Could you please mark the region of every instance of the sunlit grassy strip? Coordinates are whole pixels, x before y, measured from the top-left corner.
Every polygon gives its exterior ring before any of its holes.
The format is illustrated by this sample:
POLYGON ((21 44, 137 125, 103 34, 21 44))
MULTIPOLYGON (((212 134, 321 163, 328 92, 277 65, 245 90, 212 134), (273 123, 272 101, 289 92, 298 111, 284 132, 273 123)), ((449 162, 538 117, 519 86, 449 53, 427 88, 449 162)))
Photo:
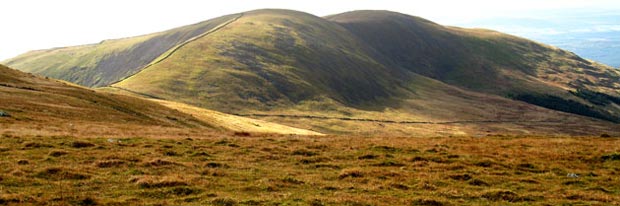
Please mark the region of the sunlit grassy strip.
POLYGON ((152 65, 160 62, 164 60, 170 56, 179 49, 187 44, 192 42, 198 39, 215 32, 228 25, 234 22, 243 16, 243 12, 236 17, 223 23, 212 29, 204 33, 197 36, 191 38, 167 51, 159 57, 157 58, 151 63, 145 66, 145 68, 147 68, 152 65))
MULTIPOLYGON (((224 27, 234 22, 243 16, 243 12, 236 17, 223 23, 212 29, 204 33, 189 39, 184 42, 177 45, 162 54, 162 55, 155 59, 150 63, 146 65, 141 69, 138 71, 141 71, 150 67, 166 59, 176 52, 176 51, 189 43, 215 32, 224 27)), ((115 82, 110 83, 109 85, 113 85, 126 79, 131 77, 140 72, 136 72, 138 73, 128 76, 127 76, 115 82)))
POLYGON ((173 139, 119 138, 29 137, 3 134, 0 149, 0 203, 11 205, 107 205, 386 205, 617 205, 620 201, 620 139, 601 138, 525 137, 446 138, 351 137, 345 136, 311 137, 262 135, 234 136, 223 134, 210 137, 193 136, 173 139))
POLYGON ((192 115, 202 121, 215 125, 220 126, 228 130, 242 132, 263 133, 284 134, 307 135, 324 135, 320 133, 308 130, 291 127, 283 125, 255 119, 222 113, 217 111, 209 110, 185 104, 176 102, 161 100, 152 100, 173 109, 192 115))
POLYGON ((146 98, 159 104, 192 116, 203 122, 223 130, 227 130, 237 132, 266 133, 279 134, 304 135, 323 135, 322 133, 293 127, 261 120, 218 112, 219 111, 210 110, 178 102, 168 101, 154 97, 144 96, 147 94, 137 93, 126 89, 115 87, 104 87, 97 90, 132 96, 146 98))

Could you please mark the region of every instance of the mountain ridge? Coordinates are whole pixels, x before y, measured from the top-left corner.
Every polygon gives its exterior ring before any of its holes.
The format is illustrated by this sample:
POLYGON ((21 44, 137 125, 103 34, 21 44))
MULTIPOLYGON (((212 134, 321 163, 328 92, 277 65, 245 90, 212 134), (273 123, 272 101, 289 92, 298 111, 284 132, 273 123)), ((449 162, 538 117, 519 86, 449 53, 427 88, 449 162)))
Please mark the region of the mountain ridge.
MULTIPOLYGON (((234 114, 286 115, 307 115, 318 114, 353 119, 376 119, 387 114, 393 115, 393 121, 452 122, 479 120, 492 120, 497 112, 471 109, 478 107, 504 109, 516 123, 524 118, 517 113, 542 113, 556 120, 566 114, 522 106, 524 102, 555 110, 614 122, 619 120, 620 107, 613 100, 618 94, 620 73, 602 65, 582 59, 574 54, 521 38, 487 30, 443 26, 418 17, 388 11, 356 11, 327 16, 323 18, 301 12, 285 10, 257 10, 248 12, 209 35, 198 37, 168 53, 167 57, 108 86, 234 114), (499 101, 485 102, 485 95, 491 95, 499 101), (523 112, 509 107, 524 108, 523 112), (602 101, 606 104, 595 104, 602 101)), ((36 60, 12 63, 25 65, 36 60)))

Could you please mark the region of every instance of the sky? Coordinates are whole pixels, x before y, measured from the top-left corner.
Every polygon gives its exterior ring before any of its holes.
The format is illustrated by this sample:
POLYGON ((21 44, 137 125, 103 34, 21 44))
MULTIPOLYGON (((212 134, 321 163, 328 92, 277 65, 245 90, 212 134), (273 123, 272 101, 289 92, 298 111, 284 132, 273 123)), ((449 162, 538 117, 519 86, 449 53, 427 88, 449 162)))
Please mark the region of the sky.
MULTIPOLYGON (((227 14, 236 13, 257 9, 268 8, 290 9, 307 12, 319 16, 323 16, 355 10, 369 9, 376 10, 389 10, 422 17, 445 25, 465 25, 485 19, 523 17, 548 13, 552 14, 556 11, 569 11, 560 14, 570 16, 570 11, 588 11, 594 13, 605 11, 620 11, 620 1, 615 0, 451 0, 318 0, 304 1, 282 0, 227 0, 223 1, 185 0, 163 1, 155 0, 3 0, 0 3, 0 25, 2 32, 0 38, 0 61, 31 50, 95 43, 108 39, 120 38, 156 32, 198 22, 227 14)), ((562 19, 562 16, 552 16, 556 19, 562 19)))

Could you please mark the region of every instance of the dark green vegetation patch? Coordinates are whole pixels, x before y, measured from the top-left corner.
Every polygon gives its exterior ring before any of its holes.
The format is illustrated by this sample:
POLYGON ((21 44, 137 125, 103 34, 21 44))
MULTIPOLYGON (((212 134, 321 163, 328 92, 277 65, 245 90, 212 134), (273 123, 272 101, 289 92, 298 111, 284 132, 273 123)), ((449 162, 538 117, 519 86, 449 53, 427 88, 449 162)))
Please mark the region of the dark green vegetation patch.
POLYGON ((545 94, 520 94, 512 96, 513 99, 526 102, 532 104, 551 109, 566 112, 595 118, 609 121, 617 123, 620 122, 620 116, 614 115, 604 110, 569 99, 565 99, 557 96, 545 94))

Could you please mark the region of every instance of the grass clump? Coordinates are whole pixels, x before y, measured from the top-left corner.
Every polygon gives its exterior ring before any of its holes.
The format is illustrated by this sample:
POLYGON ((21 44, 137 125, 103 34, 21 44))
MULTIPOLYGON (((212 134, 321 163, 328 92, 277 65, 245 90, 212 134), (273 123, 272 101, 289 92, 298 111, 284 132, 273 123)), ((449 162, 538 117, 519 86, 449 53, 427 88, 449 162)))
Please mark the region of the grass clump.
POLYGON ((514 192, 509 190, 492 190, 490 191, 485 192, 480 196, 482 197, 492 201, 500 201, 517 202, 522 200, 517 193, 514 192))
POLYGON ((22 197, 15 195, 4 194, 0 194, 0 205, 7 205, 16 204, 16 205, 22 202, 23 202, 23 197, 22 197))
POLYGON ((232 206, 237 205, 237 201, 231 198, 216 198, 209 202, 213 205, 218 206, 232 206))
POLYGON ((23 144, 24 148, 34 149, 41 148, 50 148, 55 147, 49 144, 42 143, 36 142, 26 142, 23 144))
POLYGON ((125 164, 126 162, 122 160, 99 160, 101 161, 96 161, 94 164, 96 167, 103 168, 117 167, 125 164))
POLYGON ((165 166, 178 165, 180 164, 176 162, 163 159, 157 159, 149 161, 143 164, 146 166, 150 166, 155 167, 165 166))
POLYGON ((50 167, 52 168, 47 168, 37 173, 36 174, 35 176, 39 178, 53 180, 83 180, 88 179, 91 177, 89 175, 78 173, 65 168, 59 167, 50 167))
POLYGON ((250 137, 251 135, 251 133, 247 132, 234 132, 233 135, 235 136, 246 137, 250 137))
POLYGON ((173 151, 165 151, 162 153, 166 156, 179 156, 179 154, 177 152, 173 151))
POLYGON ((68 152, 61 150, 55 150, 50 152, 49 151, 48 155, 54 157, 58 157, 63 156, 68 154, 68 152))
POLYGON ((96 145, 94 144, 89 142, 81 141, 75 141, 71 143, 71 147, 76 148, 82 148, 93 147, 96 145))
POLYGON ((405 164, 391 160, 387 160, 376 164, 373 164, 373 166, 384 167, 400 167, 405 165, 405 164))
POLYGON ((311 151, 303 149, 298 149, 300 150, 296 150, 292 152, 292 155, 309 156, 314 156, 318 154, 318 153, 311 151))
POLYGON ((388 153, 398 152, 402 150, 399 148, 388 146, 375 146, 371 148, 373 149, 373 150, 381 152, 390 152, 388 153))
POLYGON ((440 201, 432 199, 418 199, 411 202, 411 204, 413 206, 441 206, 448 205, 440 201))
POLYGON ((173 194, 177 196, 185 196, 202 193, 202 190, 195 188, 185 186, 181 186, 179 187, 175 187, 169 190, 169 193, 173 194))
POLYGON ((471 179, 468 183, 469 185, 478 186, 490 186, 490 184, 482 180, 478 179, 471 179))
POLYGON ((81 198, 75 202, 75 205, 82 206, 93 206, 98 205, 98 203, 95 198, 89 197, 83 197, 85 198, 81 198))
POLYGON ((299 180, 294 177, 290 176, 285 176, 287 177, 282 178, 282 182, 292 184, 304 184, 305 182, 301 180, 299 180))
MULTIPOLYGON (((6 204, 55 205, 79 205, 81 200, 83 204, 114 205, 343 205, 488 205, 506 204, 545 205, 616 205, 620 200, 616 194, 620 189, 616 176, 620 170, 615 154, 620 140, 605 138, 544 138, 528 137, 484 138, 448 137, 444 138, 340 137, 319 138, 311 137, 295 137, 292 145, 290 136, 273 136, 233 139, 241 147, 229 147, 233 138, 218 135, 211 137, 192 137, 192 141, 164 139, 127 138, 122 140, 129 146, 107 146, 101 149, 83 150, 68 148, 64 150, 44 147, 24 149, 24 143, 40 143, 60 145, 83 140, 72 137, 24 137, 3 139, 2 146, 12 150, 0 153, 0 188, 12 194, 0 194, 6 204), (368 147, 369 142, 378 145, 397 145, 404 149, 368 147), (295 151, 308 151, 320 153, 314 156, 291 155, 295 151), (436 153, 419 152, 414 154, 410 150, 424 151, 430 148, 438 148, 436 153), (162 151, 178 151, 178 156, 166 156, 162 151), (567 173, 579 174, 578 178, 567 178, 567 173), (69 152, 55 159, 55 152, 69 152), (19 165, 17 160, 26 160, 29 164, 19 165), (213 143, 225 139, 221 146, 213 143), (204 151, 208 156, 197 154, 204 151), (544 173, 526 172, 530 170, 544 173)), ((105 140, 92 139, 92 143, 105 142, 105 140)))
POLYGON ((362 160, 369 159, 375 159, 379 157, 378 155, 368 154, 367 155, 363 155, 358 157, 358 159, 362 160))
POLYGON ((609 154, 601 156, 601 159, 604 161, 615 161, 620 160, 620 153, 616 153, 612 154, 609 154))
POLYGON ((205 164, 205 167, 210 168, 225 168, 229 167, 225 164, 216 162, 209 162, 205 164))
POLYGON ((473 165, 477 166, 482 167, 490 167, 495 164, 493 161, 489 160, 484 160, 482 161, 477 162, 473 165))
POLYGON ((451 175, 450 178, 454 180, 462 181, 466 181, 472 179, 473 177, 469 174, 458 174, 456 175, 451 175))
POLYGON ((338 177, 341 179, 348 178, 348 177, 355 178, 359 178, 364 176, 364 172, 361 169, 355 168, 351 169, 345 169, 341 171, 338 177))
POLYGON ((130 182, 136 182, 134 183, 142 188, 157 188, 168 187, 185 186, 189 185, 189 183, 182 179, 178 177, 174 177, 168 176, 164 177, 152 176, 141 176, 143 177, 139 177, 130 179, 130 182))

